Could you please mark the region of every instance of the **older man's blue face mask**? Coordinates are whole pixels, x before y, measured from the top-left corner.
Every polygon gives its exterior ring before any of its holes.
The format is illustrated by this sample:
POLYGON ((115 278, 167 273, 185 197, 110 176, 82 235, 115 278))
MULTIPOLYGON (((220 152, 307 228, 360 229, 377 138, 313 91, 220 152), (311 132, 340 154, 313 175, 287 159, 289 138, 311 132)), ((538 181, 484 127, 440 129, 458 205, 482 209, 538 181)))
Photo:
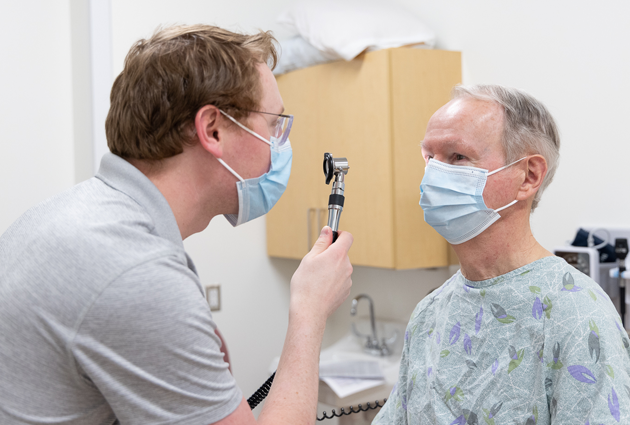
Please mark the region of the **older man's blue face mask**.
POLYGON ((424 220, 450 243, 454 245, 463 243, 472 239, 480 234, 500 218, 499 212, 515 204, 516 200, 496 210, 491 209, 486 206, 483 197, 483 192, 488 176, 499 172, 521 161, 527 157, 524 157, 512 163, 491 172, 480 168, 446 164, 431 158, 425 169, 425 174, 420 186, 421 196, 419 204, 424 211, 424 220))

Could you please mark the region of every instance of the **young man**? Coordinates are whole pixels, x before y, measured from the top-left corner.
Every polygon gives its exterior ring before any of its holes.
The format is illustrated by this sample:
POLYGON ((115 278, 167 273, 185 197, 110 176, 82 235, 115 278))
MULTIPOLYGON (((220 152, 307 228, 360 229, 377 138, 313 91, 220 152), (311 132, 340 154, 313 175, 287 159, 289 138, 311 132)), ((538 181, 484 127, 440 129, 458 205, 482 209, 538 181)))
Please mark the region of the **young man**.
POLYGON ((476 424, 520 424, 524 425, 630 423, 630 356, 628 336, 612 303, 595 282, 543 248, 532 235, 529 218, 554 174, 558 163, 560 141, 554 121, 544 105, 523 92, 499 86, 456 87, 453 100, 436 112, 429 123, 421 149, 427 164, 421 187, 420 204, 424 210, 425 220, 452 244, 460 260, 461 270, 441 287, 419 303, 412 316, 406 332, 399 380, 390 398, 373 424, 435 424, 453 425, 476 424))
POLYGON ((286 187, 291 167, 291 150, 288 138, 292 117, 283 115, 283 103, 268 63, 275 64, 274 40, 267 32, 248 36, 205 25, 169 27, 134 45, 127 56, 124 69, 114 83, 106 129, 110 153, 104 157, 97 176, 29 210, 0 237, 0 423, 113 424, 289 424, 314 423, 316 413, 319 350, 327 317, 340 305, 350 292, 352 268, 347 255, 353 236, 342 232, 334 245, 330 228, 324 228, 312 251, 303 259, 291 282, 289 329, 272 389, 257 423, 223 358, 214 323, 193 264, 183 249, 182 239, 205 229, 212 218, 223 213, 234 226, 261 216, 271 209, 286 187))

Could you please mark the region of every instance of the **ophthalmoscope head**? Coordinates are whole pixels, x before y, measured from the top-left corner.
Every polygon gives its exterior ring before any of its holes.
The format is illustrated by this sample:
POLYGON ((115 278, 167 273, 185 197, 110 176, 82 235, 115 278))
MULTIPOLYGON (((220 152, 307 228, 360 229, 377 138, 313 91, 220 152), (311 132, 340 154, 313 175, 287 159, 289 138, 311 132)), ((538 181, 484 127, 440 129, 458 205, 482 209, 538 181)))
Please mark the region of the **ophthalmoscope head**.
POLYGON ((326 184, 330 184, 334 177, 328 208, 329 212, 328 225, 333 231, 333 242, 337 240, 340 216, 343 209, 345 197, 344 196, 345 185, 344 178, 349 169, 348 160, 345 158, 335 158, 329 153, 325 153, 324 156, 323 168, 326 179, 326 184))

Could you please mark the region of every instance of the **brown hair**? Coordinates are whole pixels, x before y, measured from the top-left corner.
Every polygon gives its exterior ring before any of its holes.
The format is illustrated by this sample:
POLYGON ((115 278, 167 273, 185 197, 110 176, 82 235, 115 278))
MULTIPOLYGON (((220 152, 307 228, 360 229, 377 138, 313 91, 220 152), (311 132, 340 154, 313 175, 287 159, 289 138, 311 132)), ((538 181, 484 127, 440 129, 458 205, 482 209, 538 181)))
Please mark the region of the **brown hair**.
POLYGON ((123 70, 114 82, 110 96, 111 106, 105 123, 108 146, 112 153, 129 159, 160 160, 182 153, 185 144, 190 144, 196 139, 192 128, 197 111, 205 105, 213 105, 238 119, 246 117, 248 110, 257 110, 261 94, 261 84, 257 64, 267 62, 273 70, 277 62, 276 41, 270 32, 261 31, 253 35, 239 34, 213 26, 195 25, 160 28, 148 39, 141 39, 132 47, 126 57, 123 70))

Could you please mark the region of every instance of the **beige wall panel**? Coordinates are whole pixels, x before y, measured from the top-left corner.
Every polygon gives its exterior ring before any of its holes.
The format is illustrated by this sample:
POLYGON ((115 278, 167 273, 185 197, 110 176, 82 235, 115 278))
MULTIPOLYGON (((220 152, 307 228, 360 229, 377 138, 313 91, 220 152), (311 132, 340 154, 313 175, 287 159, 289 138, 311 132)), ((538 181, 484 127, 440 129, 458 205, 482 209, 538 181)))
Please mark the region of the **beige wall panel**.
POLYGON ((268 254, 286 257, 301 257, 306 251, 306 212, 308 208, 326 208, 331 187, 325 185, 322 164, 324 152, 330 152, 336 157, 348 157, 350 170, 346 180, 346 201, 339 228, 353 233, 355 242, 350 253, 352 264, 394 268, 392 173, 389 78, 389 51, 378 51, 349 62, 340 61, 292 72, 277 79, 288 112, 296 115, 291 136, 294 152, 294 167, 287 192, 268 217, 268 254), (288 239, 273 234, 282 225, 296 230, 288 239))
POLYGON ((422 209, 418 206, 420 194, 419 187, 424 174, 425 163, 421 153, 420 143, 423 139, 429 119, 437 109, 449 101, 451 88, 461 82, 461 54, 458 52, 401 48, 390 51, 391 57, 392 123, 393 135, 394 169, 396 255, 396 269, 445 266, 449 263, 448 248, 446 241, 424 222, 422 209))
POLYGON ((307 252, 308 232, 308 216, 310 216, 312 237, 314 237, 314 229, 316 225, 316 215, 312 211, 309 215, 309 209, 319 206, 322 202, 317 195, 317 184, 323 185, 323 175, 320 158, 320 149, 315 142, 320 136, 317 124, 317 115, 312 92, 307 87, 317 91, 317 78, 309 76, 314 69, 306 69, 278 77, 277 80, 287 113, 295 116, 290 138, 293 150, 292 172, 286 191, 277 204, 267 215, 267 239, 268 255, 277 257, 301 259, 307 252))

